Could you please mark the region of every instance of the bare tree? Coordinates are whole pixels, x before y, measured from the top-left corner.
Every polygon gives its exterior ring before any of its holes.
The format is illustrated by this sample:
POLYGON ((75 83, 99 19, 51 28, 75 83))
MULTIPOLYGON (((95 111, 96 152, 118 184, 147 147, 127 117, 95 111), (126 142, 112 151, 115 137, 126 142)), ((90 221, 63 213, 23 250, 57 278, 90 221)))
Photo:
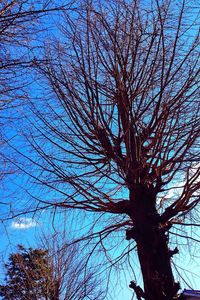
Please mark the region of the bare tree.
POLYGON ((53 272, 49 284, 51 288, 51 295, 54 294, 52 300, 62 299, 63 300, 74 300, 93 299, 91 300, 105 299, 106 291, 102 288, 105 287, 101 276, 99 276, 99 270, 94 266, 87 269, 85 268, 87 259, 86 253, 83 249, 79 244, 74 244, 72 240, 70 241, 66 239, 66 233, 64 229, 62 232, 54 232, 54 234, 43 234, 40 239, 39 244, 43 249, 47 249, 48 253, 48 259, 49 263, 52 267, 53 272), (52 289, 54 291, 52 294, 52 289))
POLYGON ((18 251, 9 255, 9 261, 5 264, 6 276, 4 284, 0 284, 0 295, 5 300, 33 300, 60 300, 85 300, 83 299, 101 300, 105 299, 105 295, 100 278, 97 278, 97 272, 94 267, 86 272, 85 267, 85 262, 84 253, 81 253, 77 246, 72 244, 68 245, 63 243, 67 240, 63 240, 64 234, 59 234, 57 233, 53 235, 43 235, 40 244, 43 246, 35 249, 31 248, 26 249, 21 245, 18 246, 18 251))
POLYGON ((4 0, 0 2, 0 114, 0 124, 1 128, 0 133, 0 144, 2 149, 0 155, 1 159, 0 178, 6 174, 13 172, 5 167, 6 160, 3 154, 5 142, 5 131, 9 135, 8 140, 11 136, 8 131, 12 131, 11 126, 11 121, 17 117, 15 108, 23 104, 23 103, 27 98, 25 87, 30 84, 30 73, 27 71, 32 64, 34 59, 32 49, 39 47, 38 34, 47 28, 48 24, 46 27, 42 26, 42 20, 48 14, 61 9, 68 9, 70 6, 70 2, 66 5, 56 4, 53 0, 49 1, 37 1, 33 2, 28 0, 12 0, 6 1, 4 0))
POLYGON ((32 62, 32 57, 30 56, 31 46, 30 42, 34 40, 37 36, 36 34, 42 29, 39 25, 40 18, 53 9, 38 1, 34 5, 30 0, 21 1, 12 0, 8 1, 1 1, 0 6, 0 44, 1 42, 0 53, 1 56, 0 61, 0 110, 7 108, 12 101, 11 107, 13 108, 13 101, 23 98, 24 94, 24 85, 29 81, 23 81, 24 77, 22 75, 26 73, 26 67, 32 62))
MULTIPOLYGON (((0 75, 0 110, 1 114, 0 119, 0 127, 1 125, 0 137, 1 151, 4 147, 5 143, 3 135, 4 135, 2 128, 6 129, 5 128, 8 123, 8 111, 4 110, 9 107, 12 108, 14 104, 13 102, 18 99, 23 95, 22 86, 22 81, 20 84, 18 79, 19 75, 17 71, 20 66, 25 59, 22 60, 22 52, 27 41, 28 37, 28 33, 30 33, 31 23, 34 18, 32 17, 29 18, 30 24, 26 15, 27 11, 24 11, 25 1, 20 3, 20 1, 1 1, 0 6, 0 75)), ((5 165, 5 159, 1 156, 1 168, 0 173, 1 179, 7 172, 5 165)))
POLYGON ((39 119, 30 124, 37 134, 32 138, 28 136, 31 145, 40 156, 35 163, 31 157, 26 157, 37 166, 37 172, 30 175, 45 187, 53 189, 55 193, 53 199, 38 197, 39 206, 49 206, 66 209, 78 209, 91 212, 107 214, 108 225, 100 233, 100 241, 113 232, 125 228, 127 240, 133 240, 136 246, 144 285, 143 290, 133 280, 130 285, 139 299, 153 300, 176 299, 180 286, 175 281, 172 270, 172 256, 178 252, 178 248, 169 249, 169 235, 174 234, 173 228, 180 225, 197 225, 194 213, 199 202, 200 175, 199 164, 200 159, 199 146, 200 119, 199 86, 199 32, 197 27, 198 7, 183 1, 158 0, 146 1, 114 1, 104 3, 100 1, 80 3, 80 9, 71 15, 65 14, 58 40, 47 43, 45 55, 46 63, 38 68, 46 78, 51 92, 49 99, 45 98, 45 102, 34 103, 32 108, 39 119))

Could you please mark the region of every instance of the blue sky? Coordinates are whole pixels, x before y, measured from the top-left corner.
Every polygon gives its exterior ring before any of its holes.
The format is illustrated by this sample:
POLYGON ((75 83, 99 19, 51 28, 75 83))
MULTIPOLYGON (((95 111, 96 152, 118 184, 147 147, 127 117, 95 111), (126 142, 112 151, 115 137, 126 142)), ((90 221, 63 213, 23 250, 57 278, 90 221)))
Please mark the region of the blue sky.
MULTIPOLYGON (((31 217, 25 217, 25 216, 11 220, 5 224, 5 228, 2 224, 0 231, 1 235, 0 254, 1 260, 1 264, 6 261, 10 253, 15 252, 17 244, 22 244, 26 247, 38 247, 38 239, 41 234, 45 232, 49 233, 50 231, 53 233, 55 229, 60 230, 63 225, 59 226, 59 221, 55 221, 53 230, 51 223, 52 219, 49 219, 48 213, 44 212, 39 219, 35 219, 31 217)), ((128 286, 131 279, 132 279, 129 273, 125 268, 124 270, 121 270, 121 275, 118 279, 119 273, 113 272, 111 276, 109 293, 106 299, 110 300, 115 299, 119 300, 123 299, 132 300, 132 293, 128 286)), ((101 259, 98 255, 98 257, 94 254, 92 258, 93 262, 100 263, 100 268, 104 269, 103 259, 101 264, 101 259)), ((3 268, 1 268, 0 276, 1 282, 4 278, 5 272, 4 274, 3 268)), ((68 226, 68 221, 65 225, 68 226)))
MULTIPOLYGON (((54 220, 54 230, 51 225, 52 219, 48 213, 44 211, 40 216, 36 218, 29 216, 23 216, 17 219, 11 220, 6 223, 4 227, 1 223, 1 235, 0 254, 5 262, 10 252, 15 252, 17 244, 22 244, 28 247, 37 247, 38 243, 38 237, 43 231, 53 232, 57 228, 61 229, 63 225, 61 216, 54 220)), ((190 246, 186 244, 191 241, 179 240, 179 244, 183 246, 179 246, 180 252, 174 260, 180 268, 181 275, 182 275, 189 285, 188 287, 183 281, 181 287, 199 289, 200 281, 196 275, 200 274, 200 262, 199 264, 200 251, 197 244, 196 249, 192 249, 193 245, 192 241, 190 246), (190 271, 189 273, 185 272, 185 269, 190 271)), ((112 296, 116 293, 114 299, 120 300, 122 299, 127 300, 131 300, 132 296, 132 292, 128 287, 129 282, 135 277, 130 274, 130 270, 126 269, 126 263, 124 266, 119 273, 113 271, 111 278, 111 284, 110 288, 112 296), (117 276, 121 273, 121 277, 117 276)), ((133 270, 138 276, 139 280, 141 280, 138 264, 135 254, 131 256, 133 270)), ((65 225, 68 226, 71 222, 69 218, 65 225)), ((196 238, 199 239, 199 229, 196 233, 196 238)), ((108 294, 107 300, 112 300, 112 297, 108 294)), ((1 278, 2 280, 4 275, 1 270, 1 278)), ((77 227, 74 231, 78 230, 79 226, 77 221, 77 227)), ((96 257, 94 253, 93 261, 96 261, 96 257)), ((175 239, 173 243, 176 243, 175 239)), ((99 256, 98 258, 100 263, 99 256)))
MULTIPOLYGON (((17 244, 22 244, 28 247, 35 247, 37 244, 37 234, 47 229, 53 232, 53 229, 51 225, 53 214, 53 212, 42 210, 40 215, 31 214, 25 215, 15 219, 11 219, 6 222, 1 224, 0 230, 1 236, 0 252, 4 261, 10 253, 15 250, 17 244)), ((1 204, 1 213, 4 215, 9 210, 15 208, 21 209, 23 207, 27 208, 31 200, 27 192, 38 196, 42 199, 54 199, 55 195, 52 191, 47 194, 43 195, 43 189, 38 185, 32 186, 28 177, 14 167, 13 167, 13 174, 6 176, 5 178, 1 183, 1 200, 6 204, 1 204)), ((181 244, 182 244, 180 253, 175 260, 178 265, 182 268, 181 273, 192 288, 199 289, 200 285, 200 279, 196 276, 191 274, 200 274, 200 248, 198 242, 194 248, 194 241, 190 240, 184 240, 180 239, 181 244), (185 273, 184 269, 189 269, 191 273, 185 273)), ((19 119, 15 119, 11 122, 6 124, 5 130, 5 134, 7 137, 14 137, 17 133, 18 137, 11 142, 25 154, 29 155, 29 150, 25 146, 23 134, 20 130, 16 132, 16 129, 20 122, 23 128, 23 118, 26 112, 20 107, 16 111, 16 115, 19 119)), ((111 275, 115 277, 113 281, 114 283, 112 288, 115 290, 116 294, 114 298, 116 300, 130 300, 132 296, 132 292, 128 288, 128 284, 132 278, 125 266, 121 271, 122 276, 119 279, 116 272, 111 275), (114 284, 118 281, 117 288, 114 284)), ((8 147, 4 147, 5 153, 9 153, 11 159, 16 161, 16 163, 21 165, 21 159, 18 154, 13 155, 10 151, 8 147)), ((140 280, 138 265, 137 260, 134 256, 131 256, 133 268, 140 280)), ((34 83, 31 88, 34 95, 38 100, 38 86, 34 83)), ((190 228, 180 228, 180 234, 190 234, 190 228)), ((200 240, 200 231, 195 229, 193 236, 196 240, 200 240)), ((84 224, 87 228, 87 223, 91 223, 92 218, 87 217, 85 223, 81 224, 84 229, 84 224)), ((54 225, 58 228, 59 226, 59 216, 56 217, 54 225)), ((5 112, 8 116, 14 117, 12 110, 5 112)), ((119 248, 120 250, 128 244, 125 240, 119 248)), ((80 225, 77 222, 74 226, 73 230, 77 232, 79 228, 75 227, 80 225)), ((71 226, 71 219, 69 218, 65 226, 71 226)), ((173 241, 174 248, 176 245, 176 236, 174 236, 173 241)), ((184 281, 183 281, 181 286, 188 287, 184 281)), ((32 170, 31 162, 28 170, 32 170)), ((8 162, 6 167, 10 167, 8 162)), ((107 300, 111 300, 109 295, 107 300)), ((79 222, 81 218, 78 218, 79 222)), ((83 228, 82 232, 85 232, 83 228)))

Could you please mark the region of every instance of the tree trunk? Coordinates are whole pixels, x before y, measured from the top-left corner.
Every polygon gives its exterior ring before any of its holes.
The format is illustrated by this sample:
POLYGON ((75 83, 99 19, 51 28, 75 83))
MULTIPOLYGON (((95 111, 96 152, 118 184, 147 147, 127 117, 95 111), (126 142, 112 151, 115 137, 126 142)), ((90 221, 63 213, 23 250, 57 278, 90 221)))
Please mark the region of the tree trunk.
POLYGON ((59 290, 60 286, 59 279, 58 281, 55 277, 53 280, 51 289, 50 294, 50 300, 59 300, 60 298, 60 294, 59 290))
POLYGON ((132 209, 131 217, 135 226, 132 231, 132 238, 134 238, 137 244, 138 256, 143 277, 144 289, 144 295, 141 296, 147 300, 172 300, 177 293, 179 286, 174 280, 171 265, 171 257, 174 251, 170 251, 168 247, 168 237, 165 232, 161 227, 159 221, 160 221, 160 217, 156 209, 156 196, 153 189, 141 187, 136 190, 130 192, 130 198, 132 209))

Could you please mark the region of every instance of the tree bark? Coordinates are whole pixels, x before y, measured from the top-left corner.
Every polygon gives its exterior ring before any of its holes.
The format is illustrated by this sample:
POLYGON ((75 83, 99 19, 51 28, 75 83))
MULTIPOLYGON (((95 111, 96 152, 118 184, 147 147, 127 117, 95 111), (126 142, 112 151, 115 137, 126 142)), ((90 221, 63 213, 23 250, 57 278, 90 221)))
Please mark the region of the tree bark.
POLYGON ((131 217, 133 221, 134 227, 129 234, 136 240, 139 260, 143 277, 144 289, 144 294, 142 297, 146 300, 173 300, 179 289, 179 284, 174 281, 171 265, 171 256, 178 251, 171 251, 168 247, 168 238, 160 223, 160 217, 156 209, 156 196, 153 189, 142 186, 129 192, 132 209, 131 217))

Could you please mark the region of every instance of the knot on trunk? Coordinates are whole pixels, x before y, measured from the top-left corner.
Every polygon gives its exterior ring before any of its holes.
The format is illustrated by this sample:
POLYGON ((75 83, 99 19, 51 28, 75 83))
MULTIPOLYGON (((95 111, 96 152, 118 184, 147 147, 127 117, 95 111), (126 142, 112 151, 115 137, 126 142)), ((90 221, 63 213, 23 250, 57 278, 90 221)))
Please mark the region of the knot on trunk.
POLYGON ((168 232, 171 227, 172 227, 172 223, 170 221, 163 223, 159 223, 159 230, 162 232, 168 232))
POLYGON ((137 285, 136 284, 134 281, 131 281, 129 287, 134 290, 134 291, 136 295, 138 300, 142 300, 140 299, 145 298, 145 294, 141 287, 137 285))
POLYGON ((169 256, 172 257, 174 255, 179 253, 179 251, 177 247, 174 248, 176 249, 170 250, 169 248, 169 256))
POLYGON ((177 296, 177 294, 180 289, 180 283, 179 282, 175 282, 174 285, 173 290, 174 294, 176 294, 177 296))
POLYGON ((128 241, 132 239, 134 239, 135 241, 136 237, 136 231, 134 227, 131 228, 126 230, 126 240, 128 240, 128 241))

